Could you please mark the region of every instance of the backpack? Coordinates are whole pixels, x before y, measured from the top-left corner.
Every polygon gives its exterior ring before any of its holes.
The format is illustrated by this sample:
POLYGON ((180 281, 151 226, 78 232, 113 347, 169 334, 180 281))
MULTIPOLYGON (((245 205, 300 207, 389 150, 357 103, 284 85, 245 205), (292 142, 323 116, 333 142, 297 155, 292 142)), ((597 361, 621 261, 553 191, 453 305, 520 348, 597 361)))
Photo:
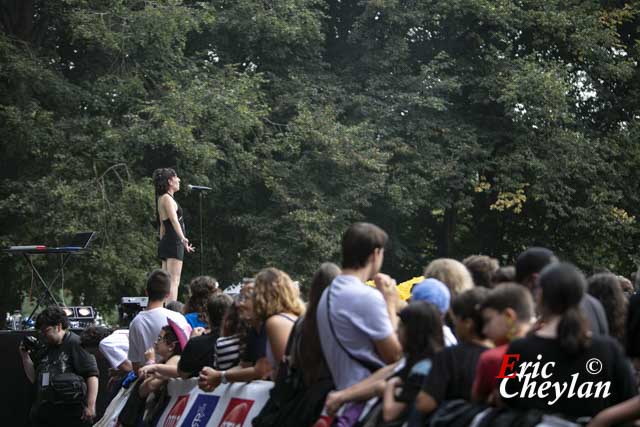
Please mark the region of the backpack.
MULTIPOLYGON (((303 427, 313 425, 320 416, 328 393, 335 388, 333 382, 330 378, 320 380, 308 387, 305 384, 302 371, 294 366, 290 365, 289 358, 285 357, 279 364, 278 375, 273 388, 271 389, 269 399, 258 415, 252 421, 253 427, 303 427)), ((293 347, 297 344, 299 335, 295 333, 299 320, 296 321, 285 350, 285 356, 290 356, 293 347)))

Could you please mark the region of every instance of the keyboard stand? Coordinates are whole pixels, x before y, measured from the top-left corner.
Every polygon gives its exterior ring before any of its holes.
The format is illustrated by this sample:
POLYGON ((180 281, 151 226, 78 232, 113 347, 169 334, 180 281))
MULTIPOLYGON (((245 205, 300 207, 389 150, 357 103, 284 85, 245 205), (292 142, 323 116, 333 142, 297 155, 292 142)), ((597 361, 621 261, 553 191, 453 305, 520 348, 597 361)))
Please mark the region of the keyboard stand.
POLYGON ((51 290, 62 274, 65 266, 70 259, 72 255, 85 252, 79 248, 78 249, 50 248, 52 249, 36 250, 31 249, 25 250, 16 250, 6 249, 3 251, 13 255, 22 254, 31 270, 37 278, 42 288, 36 301, 36 305, 27 319, 27 321, 31 320, 38 308, 46 301, 47 297, 54 304, 60 307, 64 306, 62 305, 55 296, 51 290), (41 255, 43 254, 47 255, 58 254, 63 254, 63 259, 62 264, 58 267, 55 275, 51 281, 47 283, 38 270, 32 259, 32 255, 41 255))

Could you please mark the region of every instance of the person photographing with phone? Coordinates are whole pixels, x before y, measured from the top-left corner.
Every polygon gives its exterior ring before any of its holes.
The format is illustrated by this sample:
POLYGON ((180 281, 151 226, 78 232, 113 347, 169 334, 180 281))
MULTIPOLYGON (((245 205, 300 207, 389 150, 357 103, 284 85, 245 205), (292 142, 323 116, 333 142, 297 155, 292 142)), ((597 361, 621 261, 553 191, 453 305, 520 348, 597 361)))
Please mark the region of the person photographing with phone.
POLYGON ((56 306, 48 306, 36 318, 36 328, 40 333, 40 346, 22 342, 19 348, 25 374, 29 380, 36 388, 35 400, 30 411, 31 426, 87 426, 91 424, 96 414, 96 401, 98 390, 98 377, 99 373, 95 357, 82 347, 80 337, 69 330, 69 321, 63 310, 56 306))

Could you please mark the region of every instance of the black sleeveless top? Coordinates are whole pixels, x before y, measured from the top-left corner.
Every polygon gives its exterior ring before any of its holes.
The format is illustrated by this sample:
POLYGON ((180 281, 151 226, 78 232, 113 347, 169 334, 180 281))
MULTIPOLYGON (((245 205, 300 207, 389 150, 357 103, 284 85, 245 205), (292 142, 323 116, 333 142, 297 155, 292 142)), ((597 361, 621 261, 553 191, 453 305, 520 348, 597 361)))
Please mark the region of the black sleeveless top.
MULTIPOLYGON (((161 260, 165 260, 171 258, 183 260, 184 256, 184 246, 180 240, 169 218, 162 221, 165 231, 164 235, 159 243, 158 250, 158 256, 161 260)), ((177 212, 178 221, 182 230, 183 236, 185 233, 185 227, 183 217, 183 210, 177 203, 177 212)), ((175 199, 170 193, 167 193, 175 202, 175 199)))

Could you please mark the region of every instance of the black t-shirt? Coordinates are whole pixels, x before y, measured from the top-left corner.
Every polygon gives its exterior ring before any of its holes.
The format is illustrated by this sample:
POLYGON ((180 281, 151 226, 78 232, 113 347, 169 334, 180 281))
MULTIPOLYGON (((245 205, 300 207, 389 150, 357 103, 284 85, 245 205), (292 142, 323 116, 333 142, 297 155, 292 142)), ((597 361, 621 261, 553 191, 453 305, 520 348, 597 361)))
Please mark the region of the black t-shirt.
POLYGON ((250 328, 247 334, 245 351, 241 358, 242 361, 254 364, 260 359, 267 356, 266 355, 267 337, 265 324, 260 327, 260 331, 256 331, 254 328, 250 328))
MULTIPOLYGON (((503 400, 508 406, 518 409, 536 409, 573 418, 585 416, 593 416, 604 409, 633 397, 637 392, 634 386, 634 379, 630 365, 624 356, 617 342, 607 336, 593 336, 590 347, 576 355, 569 355, 560 348, 558 339, 544 338, 534 335, 511 342, 506 354, 520 354, 519 361, 512 358, 508 362, 515 362, 515 372, 520 372, 523 363, 539 362, 537 372, 536 365, 529 365, 524 377, 501 380, 500 393, 503 400), (526 378, 526 373, 531 373, 530 377, 526 378)), ((506 376, 514 372, 510 369, 505 371, 506 376)))
POLYGON ((202 368, 206 366, 210 367, 214 367, 215 346, 218 336, 214 332, 189 339, 183 351, 178 364, 178 369, 183 372, 188 373, 192 376, 197 376, 202 368))
POLYGON ((480 355, 488 348, 474 343, 461 342, 460 344, 445 348, 436 354, 432 360, 432 367, 422 386, 422 390, 429 394, 438 404, 445 400, 462 399, 469 401, 471 398, 471 392, 474 380, 477 363, 480 355))
POLYGON ((400 393, 396 395, 396 400, 405 403, 412 404, 420 390, 425 378, 432 369, 432 360, 429 358, 425 358, 410 366, 406 365, 395 375, 401 378, 403 382, 402 384, 400 393))
POLYGON ((68 331, 65 335, 61 344, 56 346, 48 346, 32 357, 36 371, 36 378, 37 400, 42 401, 44 387, 47 387, 51 380, 56 374, 72 372, 86 379, 90 377, 99 375, 98 369, 95 357, 82 347, 80 337, 72 332, 68 331))

